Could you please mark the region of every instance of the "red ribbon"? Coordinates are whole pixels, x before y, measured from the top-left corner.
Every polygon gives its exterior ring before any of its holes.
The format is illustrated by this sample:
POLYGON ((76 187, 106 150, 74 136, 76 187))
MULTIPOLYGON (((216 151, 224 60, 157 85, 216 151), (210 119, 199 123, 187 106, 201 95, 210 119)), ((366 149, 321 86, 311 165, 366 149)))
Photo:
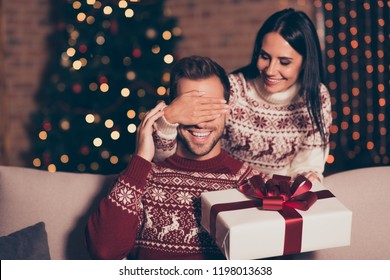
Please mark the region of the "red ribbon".
POLYGON ((239 190, 246 195, 254 198, 261 199, 263 203, 262 210, 281 210, 288 207, 306 211, 317 201, 317 197, 314 193, 310 191, 312 184, 306 177, 299 175, 291 184, 291 178, 286 176, 276 175, 266 182, 260 175, 255 175, 239 186, 239 190))
POLYGON ((215 239, 216 227, 216 218, 219 212, 237 210, 246 208, 259 207, 266 210, 276 210, 285 220, 285 229, 284 250, 283 255, 298 253, 301 251, 303 222, 302 217, 296 209, 307 211, 318 199, 330 198, 335 196, 330 191, 326 190, 319 191, 314 193, 310 191, 312 184, 305 176, 298 176, 292 183, 290 177, 275 175, 271 179, 266 182, 261 176, 254 176, 239 186, 239 190, 249 196, 257 198, 249 201, 244 201, 233 203, 216 204, 211 207, 210 212, 210 233, 215 239))

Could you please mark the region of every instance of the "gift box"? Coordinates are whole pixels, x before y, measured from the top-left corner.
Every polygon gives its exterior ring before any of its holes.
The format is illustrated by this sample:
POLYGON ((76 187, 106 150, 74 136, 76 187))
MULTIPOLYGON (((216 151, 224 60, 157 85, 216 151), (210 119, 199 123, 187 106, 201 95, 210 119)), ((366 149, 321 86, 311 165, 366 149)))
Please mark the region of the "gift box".
POLYGON ((201 223, 204 228, 212 237, 227 259, 255 259, 272 257, 350 245, 352 218, 352 212, 348 209, 328 190, 319 181, 311 182, 305 179, 295 183, 287 180, 288 177, 279 176, 284 183, 275 188, 275 183, 269 189, 265 189, 266 183, 253 189, 253 184, 248 185, 249 181, 236 189, 208 192, 202 193, 201 198, 202 212, 201 223), (279 187, 284 190, 280 191, 279 187))

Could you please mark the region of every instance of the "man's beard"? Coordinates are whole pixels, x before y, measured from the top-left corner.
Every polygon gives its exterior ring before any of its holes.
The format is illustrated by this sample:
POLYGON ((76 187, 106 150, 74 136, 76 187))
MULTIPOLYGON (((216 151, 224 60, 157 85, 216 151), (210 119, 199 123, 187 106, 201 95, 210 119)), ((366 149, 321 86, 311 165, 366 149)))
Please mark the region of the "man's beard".
POLYGON ((208 147, 204 144, 195 144, 191 143, 186 139, 180 134, 177 135, 177 141, 181 143, 186 149, 189 152, 196 156, 204 156, 208 154, 216 145, 220 140, 221 139, 223 134, 221 133, 218 138, 214 139, 212 143, 206 145, 210 145, 208 147), (193 147, 190 146, 194 146, 199 147, 199 148, 197 152, 193 147))

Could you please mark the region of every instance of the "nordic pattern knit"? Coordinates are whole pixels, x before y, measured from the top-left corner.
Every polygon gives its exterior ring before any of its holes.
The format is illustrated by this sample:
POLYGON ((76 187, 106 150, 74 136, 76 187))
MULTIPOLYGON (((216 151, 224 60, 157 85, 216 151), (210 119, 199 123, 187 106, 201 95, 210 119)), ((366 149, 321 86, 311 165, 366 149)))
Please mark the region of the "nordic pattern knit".
POLYGON ((218 156, 206 161, 200 161, 188 160, 175 155, 158 164, 151 163, 138 156, 133 156, 127 168, 119 177, 108 195, 100 202, 98 210, 90 216, 87 226, 86 237, 88 248, 93 258, 104 259, 122 259, 126 257, 137 259, 223 259, 223 255, 209 236, 200 226, 200 196, 201 192, 214 191, 235 188, 240 182, 254 175, 259 173, 248 166, 232 158, 223 150, 218 156))
MULTIPOLYGON (((294 85, 284 92, 267 94, 260 80, 253 81, 246 81, 241 74, 230 74, 229 78, 231 86, 230 99, 231 115, 227 122, 224 136, 222 140, 222 147, 232 156, 266 173, 293 176, 314 171, 321 180, 329 150, 327 143, 324 149, 318 129, 312 130, 312 123, 305 102, 298 94, 299 86, 294 85)), ((160 160, 174 152, 177 124, 169 124, 163 116, 156 123, 155 128, 156 156, 155 160, 160 160)), ((332 122, 330 96, 325 86, 321 84, 321 101, 327 138, 329 138, 329 129, 332 122)))

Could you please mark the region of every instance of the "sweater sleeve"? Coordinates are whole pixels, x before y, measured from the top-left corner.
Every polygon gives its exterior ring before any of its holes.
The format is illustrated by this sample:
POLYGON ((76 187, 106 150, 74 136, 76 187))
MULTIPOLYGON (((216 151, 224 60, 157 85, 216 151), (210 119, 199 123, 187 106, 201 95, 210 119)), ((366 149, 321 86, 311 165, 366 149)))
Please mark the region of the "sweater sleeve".
POLYGON ((158 162, 162 161, 166 158, 174 154, 176 150, 177 142, 176 144, 177 130, 178 124, 172 124, 167 121, 164 116, 160 117, 153 125, 154 126, 153 133, 153 138, 155 146, 155 153, 153 161, 158 162))
POLYGON ((133 156, 130 161, 127 167, 117 179, 109 194, 100 201, 98 208, 88 219, 86 231, 86 241, 88 249, 92 258, 97 259, 122 259, 126 257, 134 246, 138 231, 143 219, 142 204, 142 197, 147 177, 151 169, 151 163, 138 156, 133 156))
POLYGON ((299 173, 300 174, 307 176, 313 173, 322 181, 323 177, 324 168, 327 157, 329 153, 329 149, 327 146, 325 150, 321 147, 317 147, 310 150, 303 150, 297 154, 292 163, 289 172, 290 176, 296 177, 299 173))

